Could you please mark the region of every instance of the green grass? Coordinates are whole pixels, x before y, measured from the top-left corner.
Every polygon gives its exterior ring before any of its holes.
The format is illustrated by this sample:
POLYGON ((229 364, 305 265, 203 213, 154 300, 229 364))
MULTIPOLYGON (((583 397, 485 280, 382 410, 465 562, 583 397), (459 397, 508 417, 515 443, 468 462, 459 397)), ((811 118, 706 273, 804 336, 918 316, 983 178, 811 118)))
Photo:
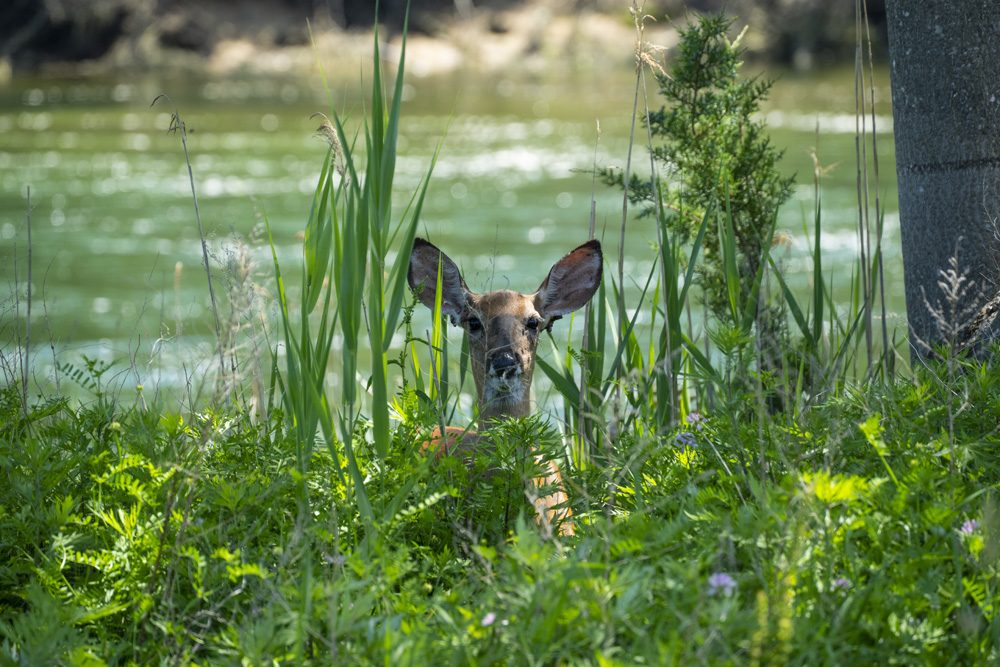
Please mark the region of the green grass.
POLYGON ((716 414, 651 439, 627 432, 600 466, 564 470, 579 530, 576 538, 545 541, 530 518, 522 488, 530 476, 523 443, 539 440, 553 453, 562 446, 556 433, 536 420, 513 422, 494 435, 498 447, 471 472, 457 461, 430 462, 419 453, 418 442, 437 419, 412 392, 399 399, 405 411, 392 430, 385 456, 361 444, 355 451, 374 517, 368 524, 346 478, 328 449, 315 449, 303 474, 299 442, 278 411, 269 422, 256 423, 242 410, 205 410, 189 422, 161 409, 124 408, 103 402, 75 409, 58 400, 35 405, 25 417, 16 386, 5 389, 0 407, 0 657, 21 664, 174 662, 327 663, 333 654, 350 664, 491 664, 736 662, 854 664, 880 661, 983 664, 997 660, 1000 517, 996 488, 1000 478, 1000 370, 969 363, 953 384, 922 379, 847 391, 792 423, 777 418, 764 425, 716 414), (958 387, 964 409, 949 420, 958 387), (733 579, 733 587, 712 587, 722 573, 733 579), (760 450, 768 464, 762 473, 753 462, 760 450), (301 512, 301 496, 309 496, 310 513, 301 512))
MULTIPOLYGON (((1000 659, 1000 504, 1000 370, 950 351, 903 377, 888 371, 895 351, 874 351, 867 340, 879 259, 865 256, 866 278, 851 283, 852 307, 839 310, 819 252, 822 230, 817 187, 813 289, 809 303, 798 303, 766 249, 750 281, 739 276, 733 217, 726 201, 704 208, 689 242, 672 237, 659 210, 662 240, 636 303, 629 303, 620 278, 605 281, 581 327, 571 319, 539 363, 564 411, 563 433, 536 417, 503 423, 471 468, 454 458, 428 459, 420 449, 432 428, 453 420, 468 366, 451 373, 440 307, 428 332, 414 332, 403 261, 387 266, 390 250, 406 258, 416 232, 429 173, 402 212, 392 210, 395 144, 401 125, 402 64, 389 95, 377 68, 366 117, 325 123, 331 148, 320 167, 299 268, 273 262, 282 353, 272 347, 268 376, 251 379, 268 390, 239 392, 183 410, 160 399, 131 401, 107 388, 105 363, 86 363, 69 378, 93 395, 81 405, 58 396, 27 401, 17 380, 0 389, 0 664, 600 664, 991 664, 1000 659), (534 522, 526 487, 539 472, 531 445, 560 462, 577 529, 575 537, 546 537, 534 522), (690 324, 706 237, 713 239, 728 308, 698 331, 690 324), (761 299, 787 312, 790 331, 781 343, 800 362, 766 366, 756 339, 755 315, 761 299), (328 382, 330 370, 347 379, 335 395, 328 382), (625 314, 648 312, 649 327, 625 314), (389 344, 397 331, 406 337, 400 350, 389 344)), ((28 367, 16 356, 0 359, 4 372, 28 367)))

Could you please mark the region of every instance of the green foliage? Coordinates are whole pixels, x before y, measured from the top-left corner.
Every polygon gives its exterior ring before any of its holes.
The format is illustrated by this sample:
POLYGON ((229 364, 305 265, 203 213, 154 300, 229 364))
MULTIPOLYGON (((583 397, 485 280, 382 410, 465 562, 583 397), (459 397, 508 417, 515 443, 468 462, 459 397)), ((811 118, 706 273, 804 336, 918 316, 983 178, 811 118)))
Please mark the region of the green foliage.
MULTIPOLYGON (((390 435, 388 349, 399 322, 407 287, 405 261, 388 266, 390 247, 394 245, 400 257, 410 256, 431 169, 399 220, 393 221, 392 197, 406 49, 405 29, 392 98, 387 98, 383 86, 377 29, 373 41, 374 74, 370 109, 362 131, 363 151, 348 139, 342 120, 336 113, 318 129, 331 145, 320 173, 304 235, 299 308, 293 310, 272 239, 271 245, 285 350, 285 371, 277 378, 283 389, 282 397, 290 425, 296 430, 298 469, 305 475, 311 460, 318 430, 336 464, 335 473, 344 475, 339 462, 343 457, 352 495, 373 539, 375 517, 359 467, 355 446, 364 429, 372 435, 377 457, 387 457, 390 435), (327 370, 334 357, 340 360, 341 402, 331 401, 327 389, 327 370), (355 380, 364 348, 372 357, 366 385, 372 399, 365 402, 355 380), (331 355, 338 333, 344 346, 338 355, 331 355), (363 324, 369 338, 366 346, 361 339, 363 324), (370 410, 371 420, 361 420, 363 409, 370 410)), ((301 511, 308 512, 308 496, 302 496, 301 511)))
MULTIPOLYGON (((708 225, 704 247, 705 262, 698 268, 705 297, 715 315, 726 318, 732 300, 727 288, 734 284, 726 279, 727 262, 733 262, 746 291, 765 258, 777 209, 789 198, 793 179, 781 176, 777 166, 782 154, 771 145, 764 123, 755 116, 770 90, 771 82, 760 78, 741 79, 739 75, 742 53, 738 40, 727 37, 733 21, 721 15, 706 15, 681 30, 681 39, 668 71, 654 72, 666 106, 648 114, 648 126, 653 139, 652 153, 666 179, 657 184, 632 176, 628 189, 633 202, 646 204, 646 213, 652 215, 657 207, 664 207, 670 231, 686 243, 696 234, 706 212, 712 210, 729 213, 726 218, 732 226, 736 254, 727 257, 722 241, 726 238, 715 225, 708 225)), ((624 178, 619 171, 605 170, 605 181, 621 186, 624 178)))
MULTIPOLYGON (((660 70, 646 54, 639 58, 655 75, 666 106, 658 111, 635 111, 647 123, 650 154, 657 171, 646 180, 632 174, 624 195, 643 206, 643 215, 656 217, 658 240, 653 267, 640 286, 639 298, 627 304, 623 267, 612 273, 610 297, 601 289, 594 312, 585 319, 585 346, 575 351, 570 333, 561 364, 538 363, 563 400, 565 419, 577 440, 574 460, 583 465, 633 430, 650 437, 664 434, 693 410, 723 411, 736 420, 753 420, 763 429, 770 413, 785 413, 795 418, 832 392, 841 391, 867 355, 866 378, 894 367, 894 352, 885 348, 877 359, 872 347, 858 348, 872 300, 860 292, 857 278, 849 283, 849 308, 836 298, 823 266, 819 168, 816 172, 815 209, 811 238, 812 288, 808 301, 795 296, 771 250, 776 234, 777 210, 790 194, 792 179, 781 176, 776 166, 781 155, 771 144, 757 113, 771 86, 765 79, 740 79, 740 39, 730 40, 731 21, 720 15, 701 16, 685 28, 668 71, 660 70), (701 313, 694 309, 698 297, 708 305, 701 313), (615 346, 606 346, 605 332, 609 332, 615 346), (648 315, 637 328, 640 313, 648 315)), ((604 170, 605 181, 623 187, 626 174, 604 170)), ((853 268, 857 277, 865 273, 867 260, 861 256, 853 268)), ((641 68, 637 75, 637 100, 645 72, 641 68)), ((765 469, 767 462, 758 454, 756 464, 765 469)))
MULTIPOLYGON (((1000 627, 996 599, 1000 585, 1000 441, 993 425, 1000 422, 1000 370, 965 361, 951 386, 939 385, 940 368, 887 387, 872 385, 821 404, 792 425, 772 421, 763 429, 725 413, 693 418, 682 428, 652 437, 631 430, 597 467, 563 469, 578 534, 572 538, 544 538, 524 493, 539 470, 528 445, 555 454, 561 446, 555 433, 536 419, 508 421, 495 431, 471 468, 453 456, 437 460, 418 453, 436 418, 404 395, 385 459, 359 440, 358 458, 382 541, 365 548, 360 513, 328 452, 316 450, 304 476, 297 465, 294 430, 286 435, 279 414, 263 425, 238 412, 206 411, 189 420, 134 408, 109 413, 40 404, 29 413, 30 428, 3 431, 0 456, 0 653, 4 661, 83 664, 174 662, 324 663, 332 655, 353 664, 464 664, 752 662, 843 664, 882 661, 987 663, 996 660, 1000 627), (303 517, 298 508, 299 489, 307 489, 313 512, 303 517), (769 465, 762 477, 753 463, 759 449, 769 465), (947 410, 958 390, 966 409, 947 410)), ((5 402, 0 424, 24 419, 16 397, 5 402)))

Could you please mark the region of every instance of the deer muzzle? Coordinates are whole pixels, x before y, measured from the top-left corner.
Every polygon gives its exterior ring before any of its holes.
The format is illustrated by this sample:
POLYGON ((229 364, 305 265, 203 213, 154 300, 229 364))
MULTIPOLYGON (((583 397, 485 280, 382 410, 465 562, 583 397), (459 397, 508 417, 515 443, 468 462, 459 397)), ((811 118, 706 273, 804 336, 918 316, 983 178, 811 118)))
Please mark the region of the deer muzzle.
POLYGON ((489 374, 498 378, 506 380, 510 380, 521 374, 523 370, 521 365, 512 352, 506 351, 494 355, 490 360, 489 365, 489 374))

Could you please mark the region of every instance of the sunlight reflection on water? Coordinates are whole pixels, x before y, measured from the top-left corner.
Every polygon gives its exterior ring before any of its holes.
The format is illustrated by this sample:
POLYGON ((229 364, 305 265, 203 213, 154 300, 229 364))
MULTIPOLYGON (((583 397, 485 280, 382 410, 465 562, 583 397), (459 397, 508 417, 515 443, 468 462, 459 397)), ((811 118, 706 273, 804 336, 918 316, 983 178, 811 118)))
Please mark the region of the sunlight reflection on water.
MULTIPOLYGON (((307 218, 325 145, 313 135, 318 123, 311 113, 331 107, 317 82, 282 79, 184 80, 167 77, 131 82, 92 80, 16 82, 11 90, 0 89, 0 214, 0 262, 4 280, 13 283, 12 254, 24 250, 25 186, 32 185, 35 266, 46 267, 46 296, 55 302, 46 322, 61 348, 72 353, 110 339, 115 356, 127 358, 135 334, 148 341, 182 332, 183 341, 164 343, 146 360, 164 382, 184 382, 186 375, 171 364, 188 363, 188 370, 213 367, 190 355, 212 356, 212 346, 197 337, 208 334, 206 287, 187 171, 178 135, 167 133, 175 105, 189 128, 188 146, 211 254, 219 259, 235 234, 247 240, 267 215, 281 261, 296 269, 302 252, 295 237, 307 218), (172 98, 149 109, 153 96, 168 91, 172 98), (175 264, 185 266, 175 287, 175 264)), ((419 233, 430 237, 464 268, 471 288, 507 287, 534 290, 553 261, 586 238, 592 194, 597 198, 597 234, 605 239, 606 257, 615 257, 622 206, 620 193, 592 181, 592 165, 625 164, 631 84, 629 73, 612 81, 518 79, 508 72, 501 81, 426 79, 407 84, 409 103, 404 111, 393 204, 397 216, 406 206, 440 147, 419 233), (595 120, 601 120, 601 138, 596 139, 595 120)), ((787 149, 785 167, 800 176, 794 199, 780 212, 779 224, 792 240, 781 252, 793 289, 808 290, 812 199, 810 150, 820 123, 822 164, 842 163, 823 185, 824 248, 833 262, 847 262, 857 251, 853 158, 854 114, 849 78, 829 84, 776 83, 776 94, 786 101, 784 85, 801 86, 802 101, 763 113, 777 144, 787 149), (815 108, 840 97, 848 101, 847 108, 815 108)), ((656 234, 650 219, 629 218, 625 270, 633 281, 645 281, 656 234)), ((889 260, 899 262, 891 145, 882 155, 889 260)), ((269 252, 258 233, 252 244, 254 279, 268 291, 272 286, 269 252)), ((361 116, 357 91, 338 88, 337 108, 348 110, 348 128, 361 116)), ((881 109, 875 122, 888 142, 892 117, 881 109)), ((649 167, 641 149, 633 159, 636 173, 649 167)))

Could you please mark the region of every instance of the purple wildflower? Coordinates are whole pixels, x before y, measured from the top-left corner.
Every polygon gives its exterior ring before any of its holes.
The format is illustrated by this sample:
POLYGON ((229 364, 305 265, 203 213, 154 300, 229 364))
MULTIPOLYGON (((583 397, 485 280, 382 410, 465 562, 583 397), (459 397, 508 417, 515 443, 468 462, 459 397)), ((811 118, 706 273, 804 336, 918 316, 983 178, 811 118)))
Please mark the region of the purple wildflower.
POLYGON ((703 427, 704 416, 700 413, 695 411, 688 414, 685 420, 687 424, 694 426, 697 430, 701 430, 703 427))
POLYGON ((692 448, 696 447, 698 443, 694 434, 685 431, 678 434, 675 438, 675 446, 681 447, 692 448))
POLYGON ((839 577, 832 582, 832 587, 835 589, 839 589, 846 590, 851 588, 852 584, 850 580, 843 577, 839 577))
POLYGON ((728 573, 722 572, 715 572, 708 579, 709 594, 715 595, 721 592, 725 595, 731 595, 734 591, 737 585, 736 581, 728 573))
POLYGON ((966 535, 968 536, 974 534, 979 528, 979 523, 976 519, 971 519, 965 521, 959 529, 959 531, 962 535, 966 535))
POLYGON ((496 620, 496 614, 493 612, 488 612, 481 621, 481 625, 484 627, 488 627, 492 625, 496 620))

